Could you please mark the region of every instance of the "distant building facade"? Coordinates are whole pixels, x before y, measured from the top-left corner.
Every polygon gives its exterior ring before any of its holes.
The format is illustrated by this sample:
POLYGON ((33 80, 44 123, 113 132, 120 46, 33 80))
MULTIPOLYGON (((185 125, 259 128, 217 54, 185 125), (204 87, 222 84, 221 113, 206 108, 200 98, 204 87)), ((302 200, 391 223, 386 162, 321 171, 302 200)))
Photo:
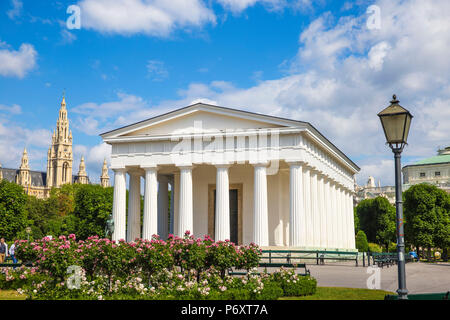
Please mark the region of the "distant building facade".
POLYGON ((373 176, 369 176, 367 183, 363 186, 358 186, 355 181, 355 198, 354 196, 355 205, 366 199, 372 199, 380 196, 387 198, 390 203, 393 204, 395 203, 395 186, 381 186, 380 180, 377 187, 375 184, 375 180, 373 176))
POLYGON ((450 146, 443 149, 439 150, 437 155, 417 162, 411 165, 407 165, 402 168, 404 187, 408 188, 409 186, 421 183, 428 183, 450 192, 450 146))
MULTIPOLYGON (((35 196, 39 198, 45 198, 49 197, 51 188, 54 187, 58 188, 65 184, 70 184, 75 183, 86 184, 90 183, 89 178, 86 172, 84 158, 82 155, 77 176, 72 174, 73 157, 72 146, 72 133, 69 127, 65 98, 63 97, 56 126, 56 130, 53 131, 52 142, 47 155, 47 172, 30 170, 29 164, 28 151, 24 149, 19 169, 2 168, 0 163, 0 180, 5 179, 11 182, 14 182, 22 186, 27 194, 35 196)), ((101 185, 105 187, 109 185, 109 180, 108 171, 105 160, 103 166, 101 178, 101 185)))

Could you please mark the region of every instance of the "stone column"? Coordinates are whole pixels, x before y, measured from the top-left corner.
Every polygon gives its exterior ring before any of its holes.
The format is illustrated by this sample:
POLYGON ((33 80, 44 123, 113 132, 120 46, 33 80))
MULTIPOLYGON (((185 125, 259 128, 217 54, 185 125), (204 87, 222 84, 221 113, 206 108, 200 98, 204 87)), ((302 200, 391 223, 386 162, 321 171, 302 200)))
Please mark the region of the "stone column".
POLYGON ((338 220, 338 248, 343 248, 344 246, 344 232, 343 225, 344 227, 343 220, 343 216, 342 195, 342 191, 340 186, 337 186, 337 191, 336 195, 337 199, 337 208, 338 216, 337 214, 338 220))
POLYGON ((158 195, 157 187, 158 189, 157 180, 157 167, 144 167, 145 173, 145 187, 144 202, 143 223, 142 238, 144 239, 151 240, 152 236, 158 233, 158 210, 157 193, 158 195))
POLYGON ((215 241, 223 241, 230 238, 230 218, 229 195, 229 184, 228 165, 217 165, 216 182, 216 197, 215 220, 215 241))
POLYGON ((325 203, 324 184, 325 176, 323 175, 319 175, 318 178, 318 198, 319 220, 318 218, 320 228, 319 239, 319 245, 322 249, 326 247, 326 240, 327 236, 326 229, 326 225, 325 216, 326 212, 325 203))
POLYGON ((136 172, 129 172, 130 179, 129 180, 129 187, 128 210, 127 240, 129 242, 133 242, 137 238, 141 238, 140 231, 140 178, 140 174, 136 172))
POLYGON ((169 177, 169 181, 171 188, 170 208, 170 219, 169 230, 169 234, 174 234, 174 221, 175 203, 176 196, 175 193, 175 185, 174 181, 175 181, 174 177, 169 177))
POLYGON ((306 221, 305 216, 305 211, 303 197, 303 176, 302 167, 301 163, 297 162, 289 162, 290 170, 290 211, 289 234, 289 246, 305 246, 306 236, 304 232, 304 226, 306 221))
POLYGON ((310 176, 311 172, 310 167, 305 166, 303 169, 303 197, 304 201, 305 223, 302 229, 305 234, 306 238, 305 245, 308 247, 312 247, 313 241, 312 236, 313 232, 312 223, 311 200, 311 187, 310 180, 311 180, 310 176))
POLYGON ((253 242, 260 246, 268 246, 268 215, 267 192, 267 171, 266 164, 254 164, 254 205, 253 228, 253 242))
POLYGON ((342 211, 343 231, 343 245, 344 249, 349 247, 348 241, 349 243, 348 220, 348 213, 347 206, 346 193, 345 189, 342 189, 341 193, 342 211))
POLYGON ((114 222, 114 229, 112 237, 112 240, 117 241, 122 239, 126 241, 126 171, 123 167, 123 169, 113 169, 114 173, 114 190, 113 205, 113 209, 112 213, 114 222))
POLYGON ((311 204, 312 231, 312 243, 313 247, 317 247, 319 246, 320 238, 319 240, 320 234, 320 227, 318 221, 318 214, 319 216, 318 208, 317 175, 316 171, 312 171, 311 174, 311 186, 310 190, 311 204))
POLYGON ((169 215, 168 208, 168 177, 164 175, 159 175, 158 180, 159 184, 158 187, 158 194, 157 198, 158 206, 158 234, 162 240, 166 240, 168 237, 168 213, 169 215))
POLYGON ((178 229, 177 234, 182 237, 186 231, 190 231, 191 234, 193 234, 193 199, 192 176, 192 166, 181 166, 180 169, 180 174, 179 201, 179 221, 177 225, 178 229))
POLYGON ((176 236, 183 236, 179 234, 178 235, 179 230, 180 212, 180 172, 178 171, 174 173, 174 218, 173 222, 174 234, 176 236))
POLYGON ((326 179, 325 182, 324 188, 325 202, 325 211, 326 209, 325 218, 325 231, 327 235, 326 238, 326 247, 328 248, 332 247, 332 221, 331 217, 332 211, 330 192, 330 179, 326 179))
POLYGON ((349 192, 348 201, 350 209, 350 227, 351 231, 350 246, 351 249, 355 249, 355 235, 354 216, 354 211, 353 196, 352 192, 349 192))
POLYGON ((339 247, 338 238, 338 216, 337 195, 337 186, 334 182, 331 188, 332 209, 332 221, 333 229, 333 248, 337 248, 339 247))

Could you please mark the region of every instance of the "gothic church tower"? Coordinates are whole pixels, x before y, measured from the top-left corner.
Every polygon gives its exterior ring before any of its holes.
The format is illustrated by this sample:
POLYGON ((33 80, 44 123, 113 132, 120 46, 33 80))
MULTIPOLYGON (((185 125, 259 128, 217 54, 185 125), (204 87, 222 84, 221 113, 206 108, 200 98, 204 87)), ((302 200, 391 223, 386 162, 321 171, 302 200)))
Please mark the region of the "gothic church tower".
POLYGON ((32 185, 31 184, 31 180, 29 164, 28 160, 28 156, 26 148, 24 148, 23 154, 20 167, 19 169, 19 173, 16 177, 16 183, 24 187, 32 185))
POLYGON ((88 179, 87 174, 85 168, 86 168, 85 165, 84 158, 82 155, 81 159, 78 172, 77 179, 76 183, 83 184, 88 184, 88 179))
POLYGON ((59 187, 64 184, 68 183, 72 184, 72 165, 73 161, 72 144, 72 134, 69 128, 69 121, 67 115, 65 96, 63 96, 59 113, 59 117, 57 121, 56 130, 54 130, 52 138, 52 144, 48 152, 47 169, 47 187, 59 187))
POLYGON ((104 161, 102 169, 102 174, 100 178, 102 187, 108 187, 110 186, 109 181, 108 169, 106 159, 104 159, 104 161))

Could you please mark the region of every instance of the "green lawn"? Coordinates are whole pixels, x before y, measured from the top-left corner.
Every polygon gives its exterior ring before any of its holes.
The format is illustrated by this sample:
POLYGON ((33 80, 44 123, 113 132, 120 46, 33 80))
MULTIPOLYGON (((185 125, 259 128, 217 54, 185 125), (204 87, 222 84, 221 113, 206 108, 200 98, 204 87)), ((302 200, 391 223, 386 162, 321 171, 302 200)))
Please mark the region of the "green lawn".
POLYGON ((317 290, 315 294, 310 296, 296 297, 284 297, 279 300, 383 300, 386 294, 393 294, 395 293, 381 290, 361 289, 337 287, 317 287, 317 290))
MULTIPOLYGON (((334 287, 318 287, 316 292, 317 293, 311 296, 297 297, 284 297, 279 300, 383 300, 386 294, 393 294, 395 293, 381 290, 359 289, 350 288, 334 287)), ((14 290, 0 290, 0 300, 25 300, 25 295, 20 295, 14 290)))
POLYGON ((15 290, 0 290, 0 300, 25 300, 26 298, 26 296, 25 295, 21 295, 15 290))

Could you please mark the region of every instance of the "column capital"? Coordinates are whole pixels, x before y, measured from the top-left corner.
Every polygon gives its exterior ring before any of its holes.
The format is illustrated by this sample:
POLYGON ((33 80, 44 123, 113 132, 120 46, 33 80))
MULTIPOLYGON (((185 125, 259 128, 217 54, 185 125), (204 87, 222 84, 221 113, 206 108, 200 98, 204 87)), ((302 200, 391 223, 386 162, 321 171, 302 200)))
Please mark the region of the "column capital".
POLYGON ((303 160, 291 159, 288 159, 284 160, 289 166, 298 165, 305 166, 306 164, 303 160))
POLYGON ((160 168, 155 164, 152 164, 148 165, 140 166, 140 168, 146 171, 152 170, 156 170, 156 171, 160 168))
POLYGON ((193 169, 194 167, 194 165, 192 164, 183 164, 181 165, 176 165, 177 168, 181 170, 189 169, 193 169))
POLYGON ((222 163, 218 164, 214 164, 214 166, 217 168, 225 168, 229 169, 227 168, 231 167, 231 164, 227 164, 222 163))
POLYGON ((142 176, 142 172, 141 172, 138 170, 127 170, 127 172, 129 175, 130 176, 136 176, 140 177, 142 176))
POLYGON ((127 169, 124 167, 111 167, 109 168, 115 172, 115 173, 118 172, 127 172, 127 169))
POLYGON ((255 167, 268 167, 270 163, 270 161, 254 161, 256 162, 251 162, 250 164, 255 167))

